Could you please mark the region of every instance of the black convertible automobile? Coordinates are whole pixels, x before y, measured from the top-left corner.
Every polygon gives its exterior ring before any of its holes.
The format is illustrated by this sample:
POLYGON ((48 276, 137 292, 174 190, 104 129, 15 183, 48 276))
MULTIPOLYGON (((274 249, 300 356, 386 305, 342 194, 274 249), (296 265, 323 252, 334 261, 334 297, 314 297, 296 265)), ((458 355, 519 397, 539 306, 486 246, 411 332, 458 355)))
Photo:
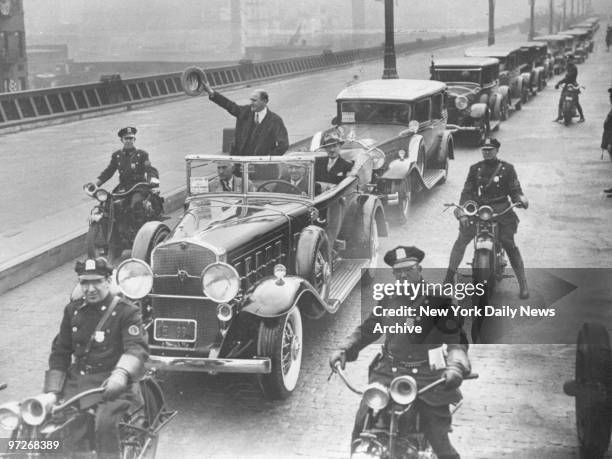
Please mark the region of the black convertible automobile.
POLYGON ((302 354, 302 316, 317 319, 328 313, 335 313, 367 268, 375 265, 378 254, 378 237, 387 235, 384 211, 378 197, 367 193, 373 170, 381 167, 385 155, 376 149, 351 151, 352 170, 340 184, 317 181, 314 165, 322 153, 289 153, 276 157, 187 156, 187 198, 183 217, 172 231, 161 222, 148 222, 139 232, 134 243, 132 257, 117 267, 116 282, 125 295, 141 302, 149 338, 151 365, 160 371, 232 372, 257 374, 260 385, 268 399, 286 398, 295 388, 299 377, 302 354))

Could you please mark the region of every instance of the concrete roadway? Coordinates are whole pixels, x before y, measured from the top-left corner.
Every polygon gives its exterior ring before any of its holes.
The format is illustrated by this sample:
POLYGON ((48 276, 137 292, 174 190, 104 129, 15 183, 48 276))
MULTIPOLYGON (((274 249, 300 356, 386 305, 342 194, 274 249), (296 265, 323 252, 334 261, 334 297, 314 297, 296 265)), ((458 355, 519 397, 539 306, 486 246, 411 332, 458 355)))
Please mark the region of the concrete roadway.
MULTIPOLYGON (((327 356, 360 320, 359 291, 354 291, 337 315, 306 325, 302 374, 296 393, 286 402, 263 401, 251 378, 242 376, 164 375, 168 403, 180 413, 162 434, 158 457, 210 458, 231 457, 347 457, 348 441, 358 400, 336 377, 328 382, 327 356)), ((605 268, 611 266, 610 200, 600 190, 611 185, 609 160, 599 160, 601 124, 609 108, 606 91, 612 55, 599 48, 579 70, 579 81, 588 88, 581 98, 588 122, 567 127, 552 122, 559 94, 550 86, 504 124, 497 135, 503 146, 499 157, 515 164, 524 189, 532 204, 528 211, 518 210, 521 222, 517 240, 528 266, 542 268, 605 268)), ((565 344, 474 345, 469 349, 473 366, 480 379, 463 384, 464 404, 454 417, 453 442, 464 458, 517 458, 570 459, 577 455, 573 400, 562 394, 562 381, 573 374, 575 346, 565 344)), ((63 308, 74 281, 71 262, 1 296, 3 320, 0 324, 0 379, 9 383, 9 388, 0 393, 0 403, 38 393, 50 345, 57 330, 63 308)), ((391 237, 381 240, 383 252, 400 243, 415 243, 426 250, 425 268, 444 268, 458 226, 450 212, 442 214, 443 203, 457 200, 470 164, 481 158, 477 149, 459 148, 447 183, 426 194, 415 204, 410 226, 392 229, 391 237)), ((333 115, 332 97, 355 72, 367 79, 380 76, 380 64, 365 65, 269 85, 272 110, 279 100, 313 100, 305 107, 298 103, 282 111, 294 139, 309 134, 333 115)), ((162 138, 171 139, 177 162, 186 152, 185 144, 197 144, 199 138, 208 138, 212 145, 220 145, 220 129, 232 123, 202 99, 185 102, 169 119, 152 124, 146 113, 125 113, 112 120, 114 126, 133 123, 143 130, 138 143, 152 152, 154 160, 162 138), (212 122, 200 131, 185 127, 183 121, 192 120, 201 109, 212 122)), ((609 280, 596 282, 602 271, 593 271, 592 294, 601 300, 598 307, 575 301, 580 288, 554 304, 563 320, 535 320, 514 333, 517 343, 531 342, 527 334, 544 333, 547 343, 572 342, 583 319, 588 318, 612 324, 608 302, 611 296, 609 280)), ((93 174, 103 165, 114 142, 103 145, 90 143, 75 163, 93 174)), ((399 75, 425 77, 430 57, 424 54, 398 59, 399 75)), ((358 384, 365 384, 368 364, 377 348, 371 345, 347 371, 358 384)), ((69 140, 82 139, 89 129, 96 129, 96 119, 79 125, 69 140)), ((504 300, 515 298, 517 287, 514 279, 503 280, 504 300)), ((166 177, 179 176, 181 167, 163 163, 156 161, 166 177)), ((531 305, 547 297, 536 281, 533 289, 531 305)), ((247 96, 248 89, 229 94, 240 101, 247 96)), ((439 57, 459 54, 458 48, 438 52, 439 57)), ((579 274, 570 271, 564 278, 576 284, 579 274)), ((95 131, 111 138, 114 127, 95 131)), ((65 196, 75 198, 80 182, 65 196)))

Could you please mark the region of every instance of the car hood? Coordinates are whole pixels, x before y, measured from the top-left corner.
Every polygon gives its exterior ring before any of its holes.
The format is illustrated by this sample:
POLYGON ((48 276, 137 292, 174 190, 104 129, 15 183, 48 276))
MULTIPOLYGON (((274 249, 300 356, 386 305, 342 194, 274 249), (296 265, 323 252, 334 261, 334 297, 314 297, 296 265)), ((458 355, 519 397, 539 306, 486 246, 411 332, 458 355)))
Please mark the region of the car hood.
POLYGON ((472 94, 476 93, 480 91, 480 86, 476 84, 472 83, 447 83, 447 88, 448 94, 455 97, 462 96, 468 96, 472 94))
POLYGON ((347 124, 341 126, 345 133, 344 137, 348 140, 355 139, 363 141, 372 141, 369 142, 372 146, 380 142, 399 135, 399 133, 409 128, 407 125, 393 124, 347 124))
POLYGON ((170 244, 180 242, 202 243, 228 252, 235 248, 242 246, 285 225, 288 221, 307 211, 307 204, 299 201, 291 202, 285 201, 266 208, 259 207, 261 203, 230 208, 217 220, 210 220, 210 207, 204 206, 190 208, 163 244, 170 244))

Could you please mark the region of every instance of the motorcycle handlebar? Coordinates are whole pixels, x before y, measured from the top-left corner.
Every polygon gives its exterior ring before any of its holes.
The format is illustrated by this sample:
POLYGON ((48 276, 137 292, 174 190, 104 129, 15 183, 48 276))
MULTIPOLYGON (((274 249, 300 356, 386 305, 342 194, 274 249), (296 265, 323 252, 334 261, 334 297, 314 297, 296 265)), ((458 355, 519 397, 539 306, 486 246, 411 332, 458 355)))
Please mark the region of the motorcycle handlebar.
MULTIPOLYGON (((445 203, 444 206, 448 208, 452 207, 456 207, 464 212, 466 217, 470 217, 474 216, 478 213, 478 209, 483 206, 477 206, 476 211, 474 212, 470 212, 466 211, 466 207, 453 203, 445 203)), ((499 213, 493 213, 491 218, 495 218, 503 215, 512 209, 516 207, 522 207, 522 202, 514 202, 503 211, 499 213)))
MULTIPOLYGON (((363 390, 358 389, 351 383, 346 375, 342 369, 340 363, 336 362, 332 371, 338 374, 346 386, 353 392, 359 395, 363 395, 363 390)), ((418 391, 418 395, 422 394, 445 382, 445 378, 442 377, 437 380, 423 387, 418 391)), ((479 378, 479 373, 471 373, 463 377, 464 380, 477 379, 479 378)))
POLYGON ((113 193, 113 197, 119 198, 124 197, 128 195, 133 192, 136 188, 143 186, 150 189, 160 186, 158 184, 154 184, 147 182, 139 182, 134 185, 129 189, 125 191, 117 193, 113 193))
POLYGON ((51 413, 54 414, 61 411, 78 401, 87 396, 98 394, 104 392, 105 389, 102 387, 98 387, 96 388, 90 389, 80 393, 74 396, 63 403, 55 406, 52 408, 51 413))

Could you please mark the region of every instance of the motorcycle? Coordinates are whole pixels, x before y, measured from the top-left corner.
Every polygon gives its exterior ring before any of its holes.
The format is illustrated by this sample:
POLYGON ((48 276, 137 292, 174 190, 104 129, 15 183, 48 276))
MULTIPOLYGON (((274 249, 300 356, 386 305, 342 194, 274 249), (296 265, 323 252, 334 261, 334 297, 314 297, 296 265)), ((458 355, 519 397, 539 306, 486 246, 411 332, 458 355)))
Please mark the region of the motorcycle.
MULTIPOLYGON (((485 284, 484 293, 479 298, 479 306, 489 305, 497 283, 505 277, 504 272, 508 263, 508 259, 499 239, 499 228, 496 219, 516 207, 522 207, 521 202, 513 203, 501 212, 495 213, 492 206, 486 205, 478 206, 475 201, 468 201, 462 206, 452 203, 445 204, 446 208, 455 207, 463 211, 464 215, 475 219, 476 229, 476 235, 474 239, 474 253, 472 261, 472 277, 475 284, 485 284)), ((475 317, 472 324, 472 338, 475 343, 482 324, 483 317, 475 317)))
POLYGON ((578 116, 576 107, 581 88, 584 89, 584 87, 570 84, 566 84, 562 91, 562 115, 565 127, 569 125, 574 117, 578 116))
POLYGON ((153 190, 159 185, 145 182, 139 182, 126 191, 121 190, 111 193, 90 183, 85 184, 83 188, 87 195, 99 201, 91 211, 89 218, 89 227, 86 237, 87 252, 89 257, 106 256, 111 264, 115 264, 120 260, 124 250, 131 248, 138 230, 148 221, 165 220, 162 216, 164 199, 159 194, 159 190, 153 190), (142 200, 132 205, 132 198, 136 192, 143 196, 142 200))
MULTIPOLYGON (((49 393, 26 399, 19 403, 11 402, 0 405, 0 431, 5 430, 10 432, 7 442, 7 453, 10 457, 23 451, 25 457, 31 457, 24 449, 32 450, 32 446, 38 450, 30 454, 39 457, 57 457, 57 453, 67 458, 77 450, 80 458, 85 451, 91 459, 95 458, 95 434, 94 430, 95 410, 102 400, 100 395, 105 388, 99 387, 84 391, 61 403, 57 403, 56 394, 49 393), (88 396, 87 408, 80 408, 77 403, 88 396)), ((161 388, 150 372, 139 383, 145 404, 134 411, 130 411, 119 424, 120 454, 121 459, 151 459, 155 457, 160 430, 176 416, 177 411, 170 411, 166 408, 164 396, 161 388)), ((5 456, 0 452, 0 458, 5 456)))
MULTIPOLYGON (((410 375, 401 375, 393 379, 388 387, 379 382, 370 383, 363 391, 355 387, 349 380, 341 368, 339 363, 336 363, 334 370, 349 389, 358 395, 362 395, 368 407, 368 412, 364 422, 363 428, 359 435, 351 444, 351 458, 390 459, 436 459, 437 457, 422 430, 418 411, 414 408, 416 400, 423 394, 445 382, 443 377, 419 389, 416 380, 410 375), (409 431, 400 434, 399 429, 400 418, 411 421, 409 431)), ((478 379, 478 374, 472 372, 463 379, 478 379)), ((451 411, 452 415, 460 407, 460 403, 451 411)))

